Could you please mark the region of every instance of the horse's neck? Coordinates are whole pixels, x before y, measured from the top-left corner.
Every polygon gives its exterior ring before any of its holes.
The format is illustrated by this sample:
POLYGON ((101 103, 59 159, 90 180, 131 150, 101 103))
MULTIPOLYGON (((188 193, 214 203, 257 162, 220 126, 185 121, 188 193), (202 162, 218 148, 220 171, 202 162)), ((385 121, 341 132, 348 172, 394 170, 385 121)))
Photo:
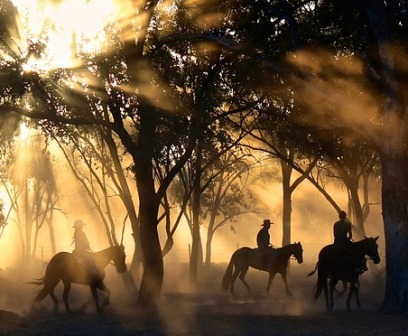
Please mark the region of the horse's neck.
POLYGON ((293 244, 289 244, 291 245, 287 245, 278 249, 282 255, 288 258, 290 257, 293 252, 293 244))
POLYGON ((360 240, 362 241, 354 242, 353 242, 352 246, 351 244, 353 252, 357 255, 357 254, 363 256, 365 255, 365 250, 364 245, 365 247, 365 242, 364 240, 360 240))
POLYGON ((111 248, 107 248, 107 249, 97 252, 94 253, 95 259, 96 262, 103 268, 107 266, 108 264, 112 259, 111 252, 111 248))

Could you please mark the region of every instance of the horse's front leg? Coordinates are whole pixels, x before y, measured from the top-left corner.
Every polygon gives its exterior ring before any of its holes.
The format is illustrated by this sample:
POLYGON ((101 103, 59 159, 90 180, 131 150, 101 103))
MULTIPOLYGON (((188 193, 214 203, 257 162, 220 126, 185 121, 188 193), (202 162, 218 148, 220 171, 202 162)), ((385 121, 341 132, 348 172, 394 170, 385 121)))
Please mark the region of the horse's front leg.
POLYGON ((270 292, 270 288, 274 278, 276 274, 276 272, 274 272, 270 271, 269 273, 269 277, 266 292, 267 290, 268 295, 270 292))
POLYGON ((291 296, 292 294, 289 288, 287 278, 287 274, 285 270, 284 272, 280 273, 283 281, 285 285, 286 291, 288 296, 291 296))

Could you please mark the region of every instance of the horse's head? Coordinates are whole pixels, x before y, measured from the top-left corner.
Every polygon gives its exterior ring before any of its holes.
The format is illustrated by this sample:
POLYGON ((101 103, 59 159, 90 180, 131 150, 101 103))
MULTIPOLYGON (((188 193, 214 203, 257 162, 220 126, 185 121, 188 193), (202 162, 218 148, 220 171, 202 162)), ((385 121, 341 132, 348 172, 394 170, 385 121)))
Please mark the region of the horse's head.
POLYGON ((296 259, 299 264, 301 264, 303 261, 303 250, 302 246, 300 242, 296 243, 292 244, 293 248, 292 250, 292 254, 296 259))
POLYGON ((374 238, 369 238, 365 237, 362 241, 362 244, 365 254, 369 256, 373 261, 376 264, 380 263, 381 260, 378 251, 377 239, 378 241, 379 236, 378 236, 374 238))
POLYGON ((126 261, 125 263, 126 256, 123 243, 120 245, 114 246, 113 249, 112 260, 116 269, 118 273, 125 273, 127 270, 126 261))

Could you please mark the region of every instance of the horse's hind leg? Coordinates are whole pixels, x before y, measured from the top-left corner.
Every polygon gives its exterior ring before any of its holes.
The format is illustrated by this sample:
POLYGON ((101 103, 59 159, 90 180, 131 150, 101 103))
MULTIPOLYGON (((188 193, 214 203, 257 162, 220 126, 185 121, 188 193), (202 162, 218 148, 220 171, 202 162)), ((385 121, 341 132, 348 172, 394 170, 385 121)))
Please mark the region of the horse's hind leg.
POLYGON ((68 295, 71 288, 71 282, 65 281, 64 284, 64 288, 62 298, 63 296, 63 301, 65 306, 66 312, 71 312, 71 310, 68 301, 68 295))
POLYGON ((346 305, 348 311, 351 311, 351 301, 353 293, 355 293, 356 297, 356 302, 359 308, 361 305, 361 303, 359 299, 359 292, 357 287, 355 283, 351 282, 350 284, 349 293, 347 298, 346 305))
POLYGON ((107 288, 105 284, 101 281, 102 282, 98 283, 96 287, 102 291, 105 292, 106 296, 106 297, 102 305, 105 306, 109 305, 110 303, 110 296, 111 292, 109 288, 107 288))
POLYGON ((333 307, 330 303, 329 296, 329 292, 327 283, 327 279, 323 285, 322 284, 326 303, 326 310, 327 312, 331 312, 333 307))
POLYGON ((248 267, 245 267, 247 268, 241 270, 239 277, 239 278, 243 284, 244 284, 246 288, 248 293, 250 293, 250 288, 248 284, 245 280, 245 277, 248 270, 248 267))
POLYGON ((334 293, 335 287, 338 281, 336 280, 332 280, 332 278, 329 282, 329 294, 328 307, 329 307, 328 311, 332 311, 334 306, 334 293))
POLYGON ((276 274, 276 272, 270 272, 269 275, 268 281, 267 288, 266 290, 269 295, 271 285, 276 274))
POLYGON ((90 285, 91 292, 95 302, 96 308, 98 312, 101 312, 101 309, 99 303, 99 299, 97 293, 97 288, 96 286, 98 285, 92 284, 94 285, 90 285))
POLYGON ((359 297, 359 289, 356 283, 355 287, 354 292, 355 290, 356 302, 357 306, 360 307, 361 307, 361 303, 359 297))
POLYGON ((239 271, 236 267, 231 277, 230 291, 232 295, 236 295, 234 293, 234 288, 235 282, 237 278, 239 273, 240 273, 240 269, 239 271))
POLYGON ((53 302, 54 306, 54 311, 57 312, 58 310, 59 303, 54 293, 54 289, 53 289, 51 290, 50 290, 49 294, 53 302))

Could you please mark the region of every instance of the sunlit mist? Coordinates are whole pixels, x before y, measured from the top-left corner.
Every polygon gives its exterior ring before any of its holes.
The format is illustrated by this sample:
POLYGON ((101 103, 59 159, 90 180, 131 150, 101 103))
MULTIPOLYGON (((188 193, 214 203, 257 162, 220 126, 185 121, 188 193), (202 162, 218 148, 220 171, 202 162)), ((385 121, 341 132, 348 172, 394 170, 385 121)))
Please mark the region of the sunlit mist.
POLYGON ((75 56, 77 52, 90 53, 98 53, 102 47, 106 39, 104 29, 109 22, 115 19, 117 13, 114 1, 104 1, 102 6, 98 0, 69 0, 61 2, 54 2, 13 0, 14 4, 18 9, 22 23, 21 27, 20 38, 26 37, 39 42, 45 43, 47 47, 45 53, 42 57, 30 57, 25 65, 26 70, 45 71, 50 68, 67 67, 74 66, 76 60, 75 56))

